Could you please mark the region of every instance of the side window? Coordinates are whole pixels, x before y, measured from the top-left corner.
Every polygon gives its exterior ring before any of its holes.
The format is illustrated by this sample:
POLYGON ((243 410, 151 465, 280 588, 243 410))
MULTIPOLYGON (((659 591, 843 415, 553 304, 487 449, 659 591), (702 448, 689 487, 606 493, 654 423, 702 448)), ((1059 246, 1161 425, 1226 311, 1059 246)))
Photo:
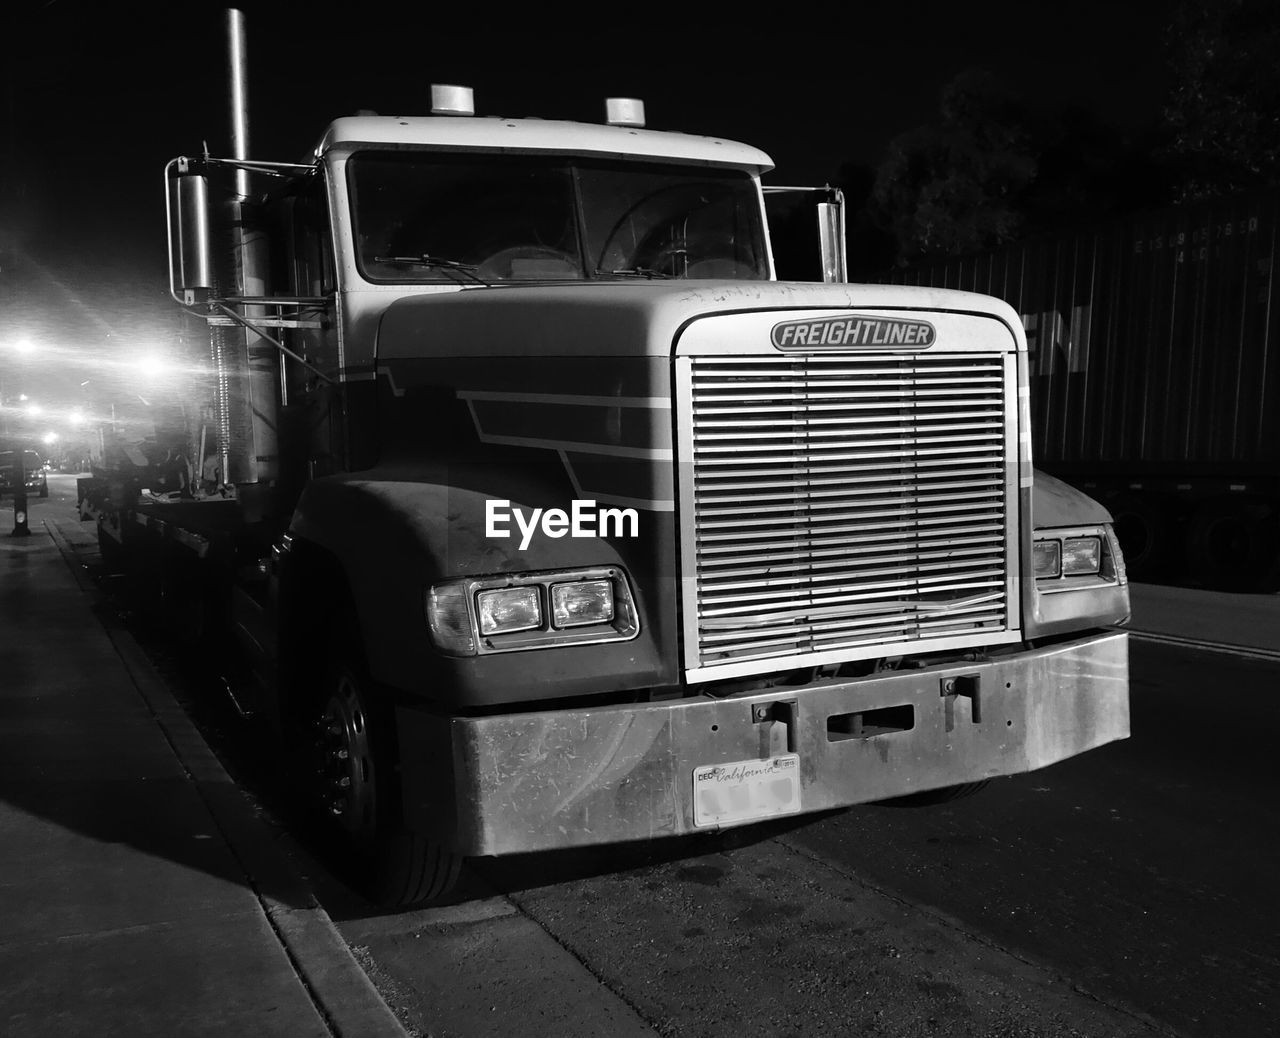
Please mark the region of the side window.
POLYGON ((332 247, 323 178, 316 176, 311 178, 303 192, 295 200, 293 215, 293 227, 295 246, 294 290, 298 295, 319 296, 331 295, 336 289, 332 247))

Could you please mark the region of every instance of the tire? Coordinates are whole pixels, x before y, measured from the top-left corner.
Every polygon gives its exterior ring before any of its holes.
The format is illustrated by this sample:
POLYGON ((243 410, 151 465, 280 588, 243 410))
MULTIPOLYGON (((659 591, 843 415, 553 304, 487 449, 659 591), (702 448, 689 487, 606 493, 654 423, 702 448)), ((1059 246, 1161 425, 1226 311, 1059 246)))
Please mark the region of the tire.
POLYGON ((1187 553, 1192 573, 1207 589, 1236 592, 1270 592, 1280 588, 1280 561, 1277 556, 1276 534, 1278 526, 1275 506, 1251 499, 1218 498, 1203 503, 1192 516, 1187 533, 1187 553))
POLYGON ((47 498, 49 494, 48 486, 47 481, 42 483, 38 496, 41 498, 47 498))
POLYGON ((923 807, 934 806, 968 798, 977 794, 987 787, 991 780, 987 779, 929 790, 877 802, 882 806, 905 807, 923 807))
POLYGON ((1125 493, 1107 502, 1108 509, 1112 514, 1114 528, 1123 552, 1128 578, 1140 582, 1155 579, 1167 575, 1176 557, 1177 537, 1172 511, 1158 500, 1142 495, 1125 493))
POLYGON ((393 713, 350 653, 339 656, 329 668, 314 725, 311 800, 324 819, 328 837, 335 850, 335 864, 345 880, 372 903, 384 908, 399 908, 438 899, 455 887, 462 858, 403 824, 396 760, 393 713))

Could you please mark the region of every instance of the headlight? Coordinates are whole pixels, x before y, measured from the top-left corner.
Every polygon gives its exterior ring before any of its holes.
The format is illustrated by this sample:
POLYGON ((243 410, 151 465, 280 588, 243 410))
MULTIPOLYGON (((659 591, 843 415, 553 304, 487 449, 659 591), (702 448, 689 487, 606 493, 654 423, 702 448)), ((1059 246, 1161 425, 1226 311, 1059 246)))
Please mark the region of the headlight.
POLYGON ((538 586, 523 586, 480 592, 477 597, 480 632, 484 635, 519 632, 538 628, 542 626, 542 611, 538 586))
POLYGON ((1070 591, 1103 583, 1126 584, 1123 558, 1111 525, 1095 525, 1070 528, 1045 529, 1037 531, 1032 550, 1033 571, 1040 592, 1070 591))
POLYGON ((1033 546, 1033 561, 1034 573, 1037 578, 1044 577, 1056 577, 1060 574, 1061 544, 1058 540, 1036 540, 1033 546))
POLYGON ((607 567, 566 571, 512 574, 446 581, 427 589, 426 610, 433 642, 442 653, 458 656, 627 640, 639 634, 639 620, 627 578, 619 568, 607 567))
POLYGON ((1099 573, 1101 565, 1101 539, 1097 537, 1076 537, 1064 539, 1062 550, 1062 571, 1064 576, 1085 575, 1099 573))
POLYGON ((551 587, 553 625, 560 629, 612 621, 614 614, 613 582, 604 580, 558 584, 551 587))

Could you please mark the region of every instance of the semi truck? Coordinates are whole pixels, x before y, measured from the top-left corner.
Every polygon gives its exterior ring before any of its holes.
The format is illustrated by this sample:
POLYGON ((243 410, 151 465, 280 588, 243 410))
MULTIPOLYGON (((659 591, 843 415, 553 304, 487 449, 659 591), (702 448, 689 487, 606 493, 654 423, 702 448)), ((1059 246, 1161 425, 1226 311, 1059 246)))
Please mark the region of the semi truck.
POLYGON ((1280 589, 1280 326, 1277 320, 1277 199, 1273 192, 1221 198, 1134 215, 1125 219, 1022 242, 982 254, 910 267, 889 277, 895 283, 975 290, 1005 299, 1019 312, 1028 340, 1035 456, 1040 467, 1097 497, 1109 508, 1134 579, 1194 583, 1221 590, 1267 592, 1280 589))
MULTIPOLYGON (((412 904, 445 894, 466 858, 642 841, 722 830, 892 798, 945 799, 1128 737, 1127 578, 1109 515, 1094 500, 1032 469, 1026 335, 1008 303, 972 293, 845 283, 841 197, 822 188, 814 196, 824 281, 778 282, 765 217, 769 156, 746 143, 646 128, 640 100, 606 98, 602 123, 477 115, 469 88, 435 85, 430 115, 338 117, 302 163, 254 161, 238 128, 229 157, 178 157, 166 167, 174 299, 210 324, 223 484, 217 495, 151 500, 118 492, 97 520, 104 552, 142 578, 169 615, 228 627, 256 672, 281 751, 307 760, 306 795, 329 823, 355 885, 380 904, 412 904)), ((228 12, 231 52, 243 53, 243 19, 228 12)))

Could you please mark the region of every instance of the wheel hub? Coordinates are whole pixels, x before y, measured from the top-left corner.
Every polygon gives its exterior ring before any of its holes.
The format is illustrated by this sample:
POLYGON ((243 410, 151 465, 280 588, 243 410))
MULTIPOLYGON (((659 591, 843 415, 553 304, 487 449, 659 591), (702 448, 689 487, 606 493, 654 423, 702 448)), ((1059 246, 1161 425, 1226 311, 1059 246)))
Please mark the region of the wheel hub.
POLYGON ((357 842, 364 843, 373 839, 376 822, 376 793, 373 750, 367 715, 350 677, 344 675, 326 703, 318 725, 319 793, 322 805, 344 830, 357 842))

